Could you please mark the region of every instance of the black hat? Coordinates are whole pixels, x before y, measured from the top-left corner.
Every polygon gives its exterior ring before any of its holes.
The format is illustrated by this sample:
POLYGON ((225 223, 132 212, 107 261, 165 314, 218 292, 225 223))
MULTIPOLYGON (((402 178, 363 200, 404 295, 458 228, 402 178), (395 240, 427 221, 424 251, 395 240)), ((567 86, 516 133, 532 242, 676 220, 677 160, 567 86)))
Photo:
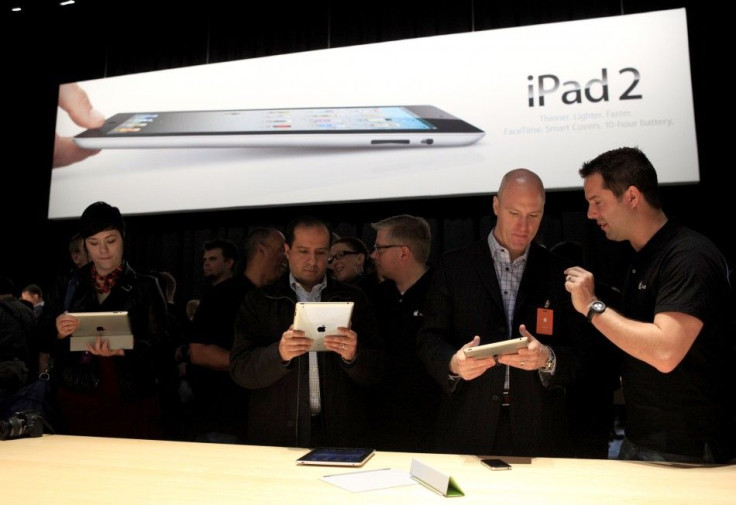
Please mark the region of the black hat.
POLYGON ((122 216, 118 208, 110 205, 108 203, 100 201, 89 205, 84 211, 81 217, 80 228, 80 232, 85 239, 102 231, 111 230, 118 230, 123 238, 125 235, 125 224, 122 216))

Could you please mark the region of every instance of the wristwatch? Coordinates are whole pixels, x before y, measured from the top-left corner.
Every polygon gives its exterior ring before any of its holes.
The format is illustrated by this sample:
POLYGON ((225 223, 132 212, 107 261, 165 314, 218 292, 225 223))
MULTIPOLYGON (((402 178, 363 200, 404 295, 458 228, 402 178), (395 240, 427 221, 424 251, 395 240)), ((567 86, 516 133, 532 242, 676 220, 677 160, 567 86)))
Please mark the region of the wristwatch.
POLYGON ((599 300, 595 300, 590 304, 589 309, 587 315, 587 321, 592 322, 593 315, 603 313, 607 308, 604 302, 599 300))
POLYGON ((551 347, 547 346, 549 352, 549 356, 546 362, 543 366, 538 369, 541 372, 547 372, 549 373, 554 371, 556 366, 556 356, 554 352, 551 347))

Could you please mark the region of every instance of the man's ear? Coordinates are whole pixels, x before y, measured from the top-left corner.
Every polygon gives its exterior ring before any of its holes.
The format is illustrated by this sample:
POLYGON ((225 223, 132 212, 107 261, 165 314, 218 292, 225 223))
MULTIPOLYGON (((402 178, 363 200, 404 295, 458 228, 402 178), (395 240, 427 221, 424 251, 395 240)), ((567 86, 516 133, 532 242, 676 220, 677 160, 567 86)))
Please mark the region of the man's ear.
POLYGON ((493 199, 493 204, 492 204, 494 215, 498 216, 499 214, 500 207, 500 203, 497 196, 494 196, 493 199))
POLYGON ((628 187, 623 196, 624 202, 628 205, 633 208, 637 207, 640 204, 642 197, 640 190, 634 185, 628 187))

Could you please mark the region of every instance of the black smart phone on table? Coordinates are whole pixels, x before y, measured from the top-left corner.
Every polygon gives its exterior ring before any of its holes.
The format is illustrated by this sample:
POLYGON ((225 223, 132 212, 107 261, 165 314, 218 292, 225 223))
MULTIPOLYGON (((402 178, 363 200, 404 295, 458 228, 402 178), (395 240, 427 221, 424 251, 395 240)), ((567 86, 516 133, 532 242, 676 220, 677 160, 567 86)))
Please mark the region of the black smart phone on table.
POLYGON ((460 146, 475 143, 485 135, 484 131, 451 114, 431 105, 381 105, 377 106, 286 108, 227 110, 208 110, 118 113, 107 119, 101 128, 85 130, 73 139, 80 147, 88 149, 218 147, 422 147, 460 146))
POLYGON ((487 458, 485 459, 481 459, 481 463, 486 466, 493 470, 511 470, 511 465, 501 459, 491 458, 487 458))

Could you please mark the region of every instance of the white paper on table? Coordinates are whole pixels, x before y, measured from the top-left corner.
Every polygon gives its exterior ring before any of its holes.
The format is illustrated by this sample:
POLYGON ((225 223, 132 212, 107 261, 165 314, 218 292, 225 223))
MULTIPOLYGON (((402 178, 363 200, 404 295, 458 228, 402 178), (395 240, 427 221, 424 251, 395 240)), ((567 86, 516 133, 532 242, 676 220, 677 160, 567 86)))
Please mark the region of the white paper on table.
POLYGON ((352 492, 359 492, 418 484, 411 476, 409 472, 386 468, 384 469, 368 470, 321 476, 321 480, 342 488, 352 492))

